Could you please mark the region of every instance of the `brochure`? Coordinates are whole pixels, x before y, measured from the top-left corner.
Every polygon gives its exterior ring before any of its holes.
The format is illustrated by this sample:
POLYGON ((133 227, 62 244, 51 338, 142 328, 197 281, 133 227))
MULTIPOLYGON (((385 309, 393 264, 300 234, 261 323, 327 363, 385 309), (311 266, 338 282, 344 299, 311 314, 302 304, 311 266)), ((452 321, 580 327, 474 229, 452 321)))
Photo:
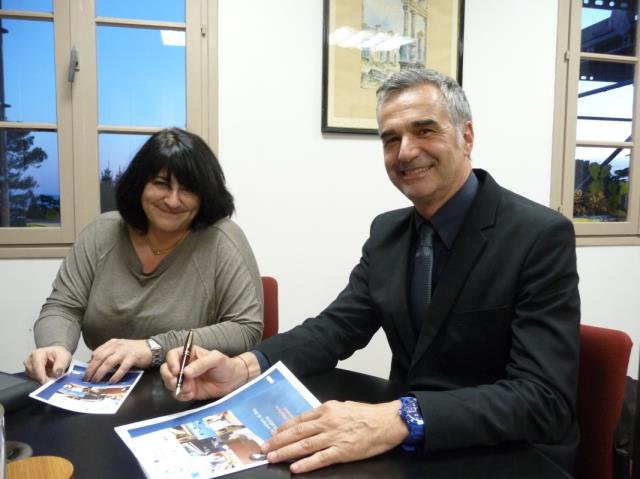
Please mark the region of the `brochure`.
POLYGON ((206 479, 220 476, 268 463, 265 456, 260 453, 260 445, 271 437, 274 429, 294 417, 319 405, 318 401, 282 363, 278 362, 263 374, 218 401, 188 411, 117 427, 115 431, 135 455, 147 477, 154 479, 206 479))
POLYGON ((109 384, 108 381, 113 373, 108 373, 101 382, 87 382, 82 379, 89 364, 73 360, 68 371, 61 377, 48 382, 28 395, 35 399, 63 409, 77 412, 93 414, 115 414, 121 405, 130 393, 144 372, 139 370, 130 371, 117 383, 109 384))

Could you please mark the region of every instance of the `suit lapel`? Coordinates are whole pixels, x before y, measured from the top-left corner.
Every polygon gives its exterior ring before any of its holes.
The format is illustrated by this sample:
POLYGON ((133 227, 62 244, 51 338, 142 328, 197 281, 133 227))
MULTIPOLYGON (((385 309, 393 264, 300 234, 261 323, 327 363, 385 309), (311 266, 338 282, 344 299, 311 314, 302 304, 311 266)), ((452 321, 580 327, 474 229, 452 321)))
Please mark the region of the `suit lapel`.
POLYGON ((440 278, 427 315, 427 319, 420 333, 416 347, 413 355, 412 366, 416 364, 428 349, 454 306, 461 290, 465 287, 469 273, 486 246, 487 240, 483 230, 493 226, 495 219, 495 215, 499 200, 499 187, 487 172, 480 170, 474 170, 480 181, 480 188, 454 243, 448 262, 440 278))

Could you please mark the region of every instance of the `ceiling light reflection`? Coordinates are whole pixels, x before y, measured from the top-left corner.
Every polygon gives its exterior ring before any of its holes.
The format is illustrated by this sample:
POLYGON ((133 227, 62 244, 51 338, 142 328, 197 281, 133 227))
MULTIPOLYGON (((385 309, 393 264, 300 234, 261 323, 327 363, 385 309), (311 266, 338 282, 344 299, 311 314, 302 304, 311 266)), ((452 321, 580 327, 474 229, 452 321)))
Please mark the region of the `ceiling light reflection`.
POLYGON ((398 49, 404 45, 415 43, 416 40, 410 37, 371 30, 357 30, 351 27, 340 27, 329 35, 329 44, 344 48, 369 49, 373 51, 388 51, 398 49))

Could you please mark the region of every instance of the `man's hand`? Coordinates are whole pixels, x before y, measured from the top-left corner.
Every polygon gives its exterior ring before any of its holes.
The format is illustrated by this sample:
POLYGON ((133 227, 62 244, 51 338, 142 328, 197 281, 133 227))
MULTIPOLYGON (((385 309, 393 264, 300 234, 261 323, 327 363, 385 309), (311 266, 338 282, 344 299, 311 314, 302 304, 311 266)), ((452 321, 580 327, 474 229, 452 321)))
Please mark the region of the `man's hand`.
POLYGON ((272 438, 262 445, 262 451, 267 454, 268 461, 274 463, 298 458, 290 467, 292 473, 303 473, 334 464, 354 461, 374 456, 385 452, 401 444, 408 435, 407 427, 399 415, 400 401, 396 400, 389 403, 375 404, 330 401, 311 411, 306 412, 277 428, 272 438))
MULTIPOLYGON (((181 391, 177 399, 183 401, 197 400, 222 397, 247 382, 250 377, 256 377, 259 373, 259 365, 255 356, 251 353, 242 353, 242 360, 238 357, 231 358, 217 351, 210 351, 195 345, 192 350, 190 363, 185 367, 181 391)), ((161 366, 160 371, 165 387, 171 391, 175 390, 183 350, 182 346, 169 351, 166 356, 166 363, 161 366)))
POLYGON ((112 339, 95 349, 92 353, 90 361, 83 379, 86 381, 97 382, 101 381, 108 372, 115 371, 108 383, 113 383, 118 382, 132 367, 142 368, 146 368, 151 365, 152 353, 144 340, 112 339))
POLYGON ((43 384, 51 379, 60 377, 66 370, 70 364, 72 355, 67 349, 61 346, 49 346, 34 350, 23 362, 27 375, 39 382, 43 384))

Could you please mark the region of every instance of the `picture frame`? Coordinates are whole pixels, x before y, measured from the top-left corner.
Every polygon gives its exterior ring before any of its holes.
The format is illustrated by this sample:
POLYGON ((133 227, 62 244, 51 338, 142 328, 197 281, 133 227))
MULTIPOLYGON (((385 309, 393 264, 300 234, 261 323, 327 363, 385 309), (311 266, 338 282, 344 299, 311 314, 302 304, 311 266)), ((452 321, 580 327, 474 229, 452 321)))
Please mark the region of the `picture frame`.
POLYGON ((321 130, 325 133, 377 134, 376 109, 376 89, 388 75, 403 68, 432 68, 455 78, 461 83, 462 71, 464 0, 324 0, 323 37, 322 108, 321 130))

